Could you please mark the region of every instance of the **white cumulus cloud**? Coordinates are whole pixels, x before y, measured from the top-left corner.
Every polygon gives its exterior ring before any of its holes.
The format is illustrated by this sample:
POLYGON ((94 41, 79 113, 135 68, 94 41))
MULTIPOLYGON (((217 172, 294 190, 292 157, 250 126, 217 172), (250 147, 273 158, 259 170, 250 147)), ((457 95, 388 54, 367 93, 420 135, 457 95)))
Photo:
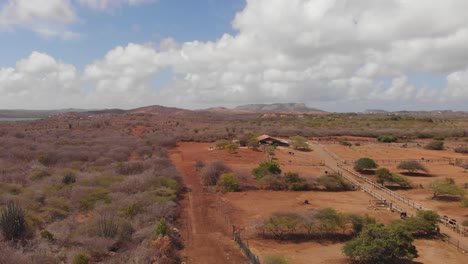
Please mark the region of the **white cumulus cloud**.
MULTIPOLYGON (((150 45, 133 43, 112 49, 102 58, 86 66, 82 74, 72 70, 74 78, 66 78, 62 81, 83 96, 80 100, 69 100, 83 106, 123 107, 127 108, 147 104, 160 104, 194 108, 221 105, 231 106, 244 103, 258 103, 299 101, 333 110, 342 110, 346 107, 362 111, 365 107, 394 109, 422 107, 444 108, 446 102, 461 102, 468 98, 468 72, 467 68, 468 54, 468 17, 464 14, 468 7, 468 2, 464 0, 334 0, 247 0, 245 8, 237 14, 232 24, 236 34, 226 34, 216 40, 204 42, 196 40, 180 44, 169 38, 156 45, 150 45), (419 87, 417 77, 430 75, 447 76, 445 87, 419 87), (167 82, 155 82, 159 78, 163 78, 168 69, 172 75, 167 82)), ((55 69, 55 76, 73 66, 45 57, 37 58, 34 53, 24 62, 20 61, 15 68, 1 68, 0 88, 16 96, 23 92, 30 92, 26 83, 45 75, 36 73, 32 69, 55 69)), ((95 9, 103 9, 125 4, 140 4, 147 1, 102 1, 80 0, 81 3, 95 9)), ((45 78, 60 90, 60 77, 45 78)))

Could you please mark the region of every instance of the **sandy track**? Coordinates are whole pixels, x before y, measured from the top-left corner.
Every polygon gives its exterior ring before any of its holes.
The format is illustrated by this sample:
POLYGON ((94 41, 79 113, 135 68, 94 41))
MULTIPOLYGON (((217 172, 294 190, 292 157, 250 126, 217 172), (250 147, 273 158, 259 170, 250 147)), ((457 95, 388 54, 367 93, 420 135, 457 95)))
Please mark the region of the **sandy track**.
POLYGON ((182 216, 182 221, 184 225, 181 232, 185 243, 185 249, 183 253, 186 257, 187 263, 213 264, 226 263, 248 263, 239 248, 231 238, 229 228, 220 215, 215 209, 215 196, 211 193, 204 191, 195 172, 193 161, 190 159, 184 160, 184 154, 178 150, 172 150, 170 153, 170 158, 183 177, 184 182, 189 190, 182 202, 184 209, 182 216))

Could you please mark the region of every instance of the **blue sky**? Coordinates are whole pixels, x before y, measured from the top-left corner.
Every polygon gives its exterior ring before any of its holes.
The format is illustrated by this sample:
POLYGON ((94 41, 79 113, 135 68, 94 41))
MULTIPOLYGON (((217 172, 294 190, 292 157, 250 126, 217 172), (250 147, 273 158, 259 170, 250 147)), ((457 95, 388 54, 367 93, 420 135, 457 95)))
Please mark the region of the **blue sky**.
POLYGON ((301 102, 330 111, 363 111, 367 108, 393 110, 419 110, 442 109, 467 110, 468 90, 468 18, 464 12, 468 7, 466 0, 414 0, 410 1, 390 0, 329 0, 132 0, 0 0, 0 108, 32 108, 39 109, 62 108, 130 108, 155 104, 193 109, 220 106, 232 107, 250 103, 301 102))
MULTIPOLYGON (((47 37, 32 33, 29 29, 17 28, 10 32, 3 32, 0 36, 0 48, 11 52, 0 52, 0 67, 14 66, 18 59, 27 57, 33 51, 40 51, 49 54, 58 59, 72 63, 81 68, 97 59, 113 48, 120 45, 126 45, 130 42, 139 43, 145 43, 149 42, 158 43, 163 39, 170 37, 179 42, 183 42, 195 40, 204 41, 215 40, 225 33, 234 33, 231 23, 236 13, 242 9, 245 4, 244 0, 227 0, 223 1, 209 0, 194 1, 190 0, 160 0, 155 3, 134 6, 118 7, 103 12, 76 5, 76 12, 81 19, 70 28, 82 35, 75 40, 64 40, 47 37)), ((5 4, 6 0, 1 0, 0 4, 5 4)))

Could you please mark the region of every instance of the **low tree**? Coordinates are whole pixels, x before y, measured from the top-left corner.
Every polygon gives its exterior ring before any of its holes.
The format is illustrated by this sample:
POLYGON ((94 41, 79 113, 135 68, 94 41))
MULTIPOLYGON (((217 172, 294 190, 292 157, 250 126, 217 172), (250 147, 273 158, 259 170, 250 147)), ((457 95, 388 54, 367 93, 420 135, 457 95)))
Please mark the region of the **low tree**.
POLYGON ((354 234, 358 234, 367 226, 371 224, 376 224, 376 220, 374 218, 367 216, 369 215, 362 216, 355 214, 350 214, 348 217, 352 225, 354 234))
POLYGON ((342 252, 353 260, 366 263, 400 263, 402 259, 412 259, 418 257, 417 248, 412 244, 414 239, 408 231, 399 226, 385 226, 382 224, 371 224, 365 228, 356 238, 346 243, 342 252))
POLYGON ((436 199, 440 197, 441 196, 455 196, 462 197, 465 195, 465 191, 461 188, 457 186, 453 178, 447 178, 443 179, 437 179, 433 181, 429 184, 429 188, 433 191, 433 194, 432 199, 436 199))
POLYGON ((444 148, 444 142, 439 140, 434 140, 436 141, 433 141, 427 144, 424 148, 430 150, 443 150, 444 148))
POLYGON ((361 158, 357 160, 356 160, 354 164, 354 169, 357 171, 361 171, 370 170, 378 168, 378 164, 372 159, 368 158, 361 158))
POLYGON ((288 189, 289 190, 293 191, 304 190, 308 189, 308 186, 305 178, 301 178, 297 173, 287 172, 289 173, 285 173, 284 178, 285 183, 288 189))
POLYGON ((277 212, 272 214, 269 218, 265 220, 264 224, 264 228, 267 232, 271 232, 277 239, 284 239, 284 236, 293 232, 298 228, 301 222, 301 218, 299 214, 288 212, 277 212))
POLYGON ((222 139, 224 140, 219 140, 215 142, 215 145, 216 149, 224 149, 231 143, 227 140, 222 139))
POLYGON ((397 140, 398 140, 396 136, 389 134, 391 135, 383 135, 378 137, 378 141, 380 142, 387 143, 397 142, 397 140))
POLYGON ((332 232, 339 228, 343 230, 344 231, 346 227, 346 223, 347 219, 346 215, 343 214, 338 212, 332 208, 326 208, 319 210, 319 211, 316 216, 318 220, 318 230, 323 234, 331 233, 332 232))
POLYGON ((406 187, 411 185, 411 181, 410 181, 404 177, 398 174, 392 174, 389 170, 385 168, 381 168, 376 171, 377 178, 377 182, 383 185, 387 182, 398 184, 399 186, 406 187))
POLYGON ((239 184, 237 180, 232 173, 225 173, 221 175, 220 179, 217 184, 219 189, 224 192, 235 192, 239 190, 239 184))
POLYGON ((217 184, 219 177, 224 173, 229 172, 232 170, 221 161, 213 161, 202 168, 200 172, 201 180, 202 184, 206 186, 213 186, 217 184))
POLYGON ((428 173, 429 171, 428 169, 419 162, 415 160, 406 160, 408 161, 403 161, 398 164, 397 169, 403 170, 407 170, 408 172, 413 173, 417 171, 422 171, 428 173))
POLYGON ((256 179, 260 179, 268 175, 274 174, 272 175, 277 175, 281 174, 281 169, 279 165, 275 162, 262 162, 258 167, 253 169, 252 172, 256 179))
POLYGON ((238 148, 239 148, 238 144, 234 143, 231 143, 227 145, 226 148, 230 153, 235 153, 238 148))
POLYGON ((292 136, 294 137, 290 137, 290 144, 294 149, 307 151, 310 150, 310 147, 307 142, 307 139, 301 136, 292 136))
POLYGON ((251 133, 253 134, 249 134, 247 139, 246 142, 247 147, 256 150, 259 146, 258 138, 259 134, 251 133))
POLYGON ((392 225, 398 225, 406 230, 411 233, 416 235, 422 236, 420 235, 427 236, 432 236, 436 234, 435 231, 438 226, 438 224, 440 217, 435 211, 427 210, 420 210, 415 217, 407 218, 403 220, 398 220, 393 222, 392 225))
POLYGON ((319 184, 324 186, 326 190, 331 191, 347 191, 352 189, 352 187, 342 176, 335 174, 327 174, 317 178, 317 181, 319 184))

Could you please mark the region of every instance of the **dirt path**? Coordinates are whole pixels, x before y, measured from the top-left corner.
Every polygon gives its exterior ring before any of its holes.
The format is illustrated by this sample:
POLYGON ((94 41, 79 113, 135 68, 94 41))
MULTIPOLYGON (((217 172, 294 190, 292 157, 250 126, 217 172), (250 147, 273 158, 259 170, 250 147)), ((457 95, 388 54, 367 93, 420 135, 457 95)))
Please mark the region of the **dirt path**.
POLYGON ((181 232, 186 247, 183 253, 186 257, 186 263, 214 264, 225 263, 248 263, 240 249, 231 238, 231 229, 225 222, 220 213, 216 211, 214 194, 204 191, 195 172, 194 161, 189 158, 185 161, 184 154, 180 150, 175 149, 170 152, 170 158, 183 177, 184 182, 189 190, 182 202, 184 208, 182 218, 183 226, 181 232))

